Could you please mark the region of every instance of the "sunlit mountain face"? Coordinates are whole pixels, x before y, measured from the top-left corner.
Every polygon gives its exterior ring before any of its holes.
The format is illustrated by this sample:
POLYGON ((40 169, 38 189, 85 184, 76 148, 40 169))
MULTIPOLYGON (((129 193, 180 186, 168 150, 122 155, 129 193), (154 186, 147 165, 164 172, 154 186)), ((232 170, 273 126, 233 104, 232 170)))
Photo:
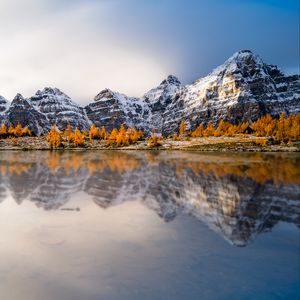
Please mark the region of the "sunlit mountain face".
POLYGON ((18 205, 30 200, 39 208, 46 210, 80 210, 80 207, 73 205, 72 200, 78 193, 86 201, 92 201, 102 210, 131 201, 138 201, 165 221, 170 222, 180 215, 187 215, 202 222, 229 242, 237 246, 245 246, 259 234, 270 230, 280 222, 292 223, 300 227, 300 172, 299 167, 300 157, 296 154, 222 154, 174 152, 127 152, 121 151, 99 152, 88 151, 84 152, 2 152, 0 158, 0 203, 10 195, 18 205))

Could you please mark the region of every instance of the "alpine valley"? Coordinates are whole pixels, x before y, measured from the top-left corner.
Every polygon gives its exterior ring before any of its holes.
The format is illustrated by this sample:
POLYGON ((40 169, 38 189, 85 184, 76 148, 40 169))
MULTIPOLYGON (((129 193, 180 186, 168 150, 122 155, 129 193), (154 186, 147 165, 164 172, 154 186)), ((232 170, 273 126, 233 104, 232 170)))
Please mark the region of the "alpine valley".
POLYGON ((181 119, 184 119, 188 130, 193 130, 201 123, 207 124, 210 120, 216 125, 221 119, 234 123, 257 120, 261 116, 267 113, 275 117, 284 111, 287 115, 300 113, 300 75, 285 75, 275 66, 264 63, 260 57, 247 50, 243 50, 234 54, 223 64, 215 69, 207 76, 199 79, 190 85, 182 85, 175 76, 170 75, 157 86, 146 93, 140 98, 129 97, 123 94, 106 89, 97 94, 93 101, 85 107, 80 107, 68 96, 58 89, 48 87, 38 91, 31 98, 24 98, 21 94, 17 94, 11 103, 0 96, 0 123, 26 126, 36 135, 46 134, 54 124, 61 130, 65 129, 68 124, 81 130, 88 130, 92 123, 99 127, 103 126, 108 130, 123 125, 143 130, 147 134, 153 131, 167 135, 177 131, 181 119))

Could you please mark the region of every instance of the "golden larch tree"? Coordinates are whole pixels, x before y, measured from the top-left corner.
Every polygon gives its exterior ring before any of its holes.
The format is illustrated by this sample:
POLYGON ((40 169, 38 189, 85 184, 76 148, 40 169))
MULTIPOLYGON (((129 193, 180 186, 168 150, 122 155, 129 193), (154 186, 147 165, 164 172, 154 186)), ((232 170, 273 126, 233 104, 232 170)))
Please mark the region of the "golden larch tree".
POLYGON ((205 137, 214 136, 215 130, 215 128, 212 122, 210 120, 209 123, 208 123, 206 128, 204 132, 204 135, 205 137))
POLYGON ((96 126, 95 124, 92 124, 91 128, 90 126, 89 134, 89 138, 90 140, 97 139, 100 137, 99 130, 96 126))
POLYGON ((14 136, 16 137, 20 137, 22 136, 23 128, 21 124, 19 123, 15 126, 14 131, 14 136))
POLYGON ((192 137, 203 137, 205 129, 202 123, 192 132, 191 136, 192 134, 192 137))
POLYGON ((7 133, 7 128, 5 124, 2 124, 0 130, 0 136, 2 137, 6 137, 7 133))
POLYGON ((286 124, 285 115, 283 111, 280 115, 279 119, 277 123, 277 128, 276 137, 280 142, 284 143, 286 139, 286 124))
POLYGON ((67 129, 65 129, 63 134, 65 138, 66 138, 68 143, 72 142, 71 141, 72 136, 73 132, 70 124, 68 124, 66 128, 67 129))
POLYGON ((56 148, 60 146, 61 144, 61 135, 56 126, 53 126, 51 130, 48 132, 47 139, 49 144, 51 148, 56 148))
POLYGON ((106 127, 102 127, 99 134, 100 138, 100 139, 107 140, 109 136, 105 128, 106 127))
POLYGON ((85 141, 85 137, 78 128, 75 128, 75 131, 74 131, 72 140, 75 147, 82 146, 84 146, 85 141))
POLYGON ((179 134, 182 135, 186 134, 186 127, 184 119, 182 119, 180 123, 179 130, 179 134))

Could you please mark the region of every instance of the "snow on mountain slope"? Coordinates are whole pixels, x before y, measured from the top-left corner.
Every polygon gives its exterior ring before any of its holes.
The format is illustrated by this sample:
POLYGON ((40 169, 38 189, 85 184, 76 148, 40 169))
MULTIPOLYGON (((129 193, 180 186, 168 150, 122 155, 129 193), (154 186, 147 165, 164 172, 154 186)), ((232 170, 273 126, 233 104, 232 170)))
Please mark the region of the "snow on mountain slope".
POLYGON ((122 124, 143 128, 147 133, 154 131, 167 135, 177 132, 181 119, 185 119, 188 129, 194 129, 197 125, 211 121, 216 124, 221 119, 236 123, 240 121, 253 121, 267 113, 277 117, 283 110, 287 114, 300 112, 300 75, 286 76, 274 66, 265 64, 260 57, 247 50, 243 50, 234 54, 223 64, 212 71, 209 75, 199 79, 190 85, 183 86, 177 78, 171 75, 157 87, 149 91, 139 100, 106 90, 101 92, 94 100, 101 102, 91 104, 86 107, 87 113, 92 122, 110 128, 117 127, 122 124))
POLYGON ((160 85, 152 89, 145 94, 142 99, 149 107, 149 114, 143 116, 143 118, 148 120, 149 127, 149 131, 152 131, 160 133, 163 131, 164 122, 166 113, 171 113, 170 108, 170 103, 174 102, 174 98, 181 89, 182 88, 181 83, 178 78, 170 74, 166 79, 161 82, 160 85))
POLYGON ((71 100, 71 98, 56 88, 52 88, 46 87, 41 91, 37 91, 35 95, 29 98, 29 102, 33 105, 36 110, 44 115, 45 115, 51 126, 56 124, 59 129, 63 130, 70 124, 73 128, 77 127, 81 130, 88 130, 91 124, 85 113, 84 109, 79 106, 71 100))
POLYGON ((124 124, 130 127, 134 127, 141 128, 147 127, 147 120, 143 119, 143 116, 149 114, 149 108, 147 104, 140 99, 127 97, 126 95, 111 91, 110 89, 105 89, 98 94, 94 99, 95 100, 84 108, 90 120, 99 127, 105 126, 109 130, 115 127, 117 128, 124 124))
MULTIPOLYGON (((71 98, 66 95, 56 88, 45 88, 41 91, 37 91, 35 95, 30 98, 26 99, 20 94, 16 95, 8 109, 4 110, 2 114, 0 114, 0 119, 2 115, 2 122, 15 125, 18 123, 28 127, 34 134, 38 135, 47 133, 54 124, 61 130, 63 130, 70 124, 73 128, 77 127, 81 130, 88 130, 91 124, 91 123, 86 114, 84 109, 72 101, 71 98)), ((0 109, 6 105, 4 101, 0 99, 0 109)))
POLYGON ((282 112, 289 113, 300 113, 300 75, 285 76, 276 66, 265 64, 260 57, 247 50, 243 50, 234 54, 223 64, 212 71, 209 75, 199 79, 192 84, 183 86, 175 76, 170 75, 156 87, 149 91, 140 98, 129 97, 123 94, 106 89, 102 91, 95 97, 93 102, 83 108, 74 103, 68 96, 56 88, 46 88, 28 99, 15 99, 8 110, 5 98, 0 98, 0 121, 14 124, 19 121, 23 126, 27 126, 36 134, 44 133, 55 124, 62 130, 69 124, 82 130, 87 130, 92 123, 109 130, 122 125, 143 129, 147 135, 154 131, 165 135, 172 134, 178 130, 181 119, 185 119, 188 130, 193 130, 201 123, 207 123, 211 120, 215 125, 222 119, 235 123, 242 121, 252 121, 269 112, 272 116, 277 116, 282 112))
POLYGON ((0 95, 0 121, 1 123, 4 117, 5 112, 9 109, 9 103, 5 98, 0 95))
POLYGON ((19 123, 23 125, 28 127, 32 132, 38 135, 46 133, 50 129, 50 125, 45 115, 36 110, 27 99, 24 98, 21 94, 17 94, 13 100, 9 108, 4 115, 4 123, 15 125, 19 123))
MULTIPOLYGON (((239 121, 253 121, 265 113, 269 113, 275 116, 279 114, 283 111, 287 113, 300 113, 300 81, 299 76, 289 76, 285 77, 276 67, 267 65, 262 60, 259 56, 255 55, 250 50, 243 50, 236 53, 220 66, 207 76, 199 79, 192 84, 183 88, 181 94, 176 97, 183 100, 177 109, 172 108, 172 112, 165 115, 165 126, 163 131, 168 132, 168 128, 176 129, 174 122, 179 123, 181 118, 187 119, 189 127, 194 128, 196 124, 205 123, 212 121, 216 124, 221 118, 235 123, 239 121)), ((176 103, 171 103, 170 107, 174 107, 178 106, 178 99, 176 103)))

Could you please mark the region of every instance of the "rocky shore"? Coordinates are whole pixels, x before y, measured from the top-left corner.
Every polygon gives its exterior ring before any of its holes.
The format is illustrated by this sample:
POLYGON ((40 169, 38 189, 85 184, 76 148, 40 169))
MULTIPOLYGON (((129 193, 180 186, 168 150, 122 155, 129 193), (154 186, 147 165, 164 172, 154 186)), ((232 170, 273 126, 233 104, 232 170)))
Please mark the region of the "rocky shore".
MULTIPOLYGON (((71 144, 64 143, 62 147, 59 147, 54 150, 117 150, 175 150, 198 151, 235 151, 240 152, 244 151, 255 152, 300 152, 300 144, 299 142, 291 144, 276 144, 266 138, 258 138, 255 136, 247 135, 249 136, 225 137, 186 138, 188 139, 175 141, 171 139, 167 139, 159 140, 157 145, 152 145, 146 140, 140 141, 133 145, 121 147, 108 146, 105 140, 100 141, 98 140, 86 141, 84 147, 75 147, 71 144)), ((0 140, 0 151, 7 150, 51 150, 45 136, 39 137, 22 137, 14 139, 4 139, 0 140)))

